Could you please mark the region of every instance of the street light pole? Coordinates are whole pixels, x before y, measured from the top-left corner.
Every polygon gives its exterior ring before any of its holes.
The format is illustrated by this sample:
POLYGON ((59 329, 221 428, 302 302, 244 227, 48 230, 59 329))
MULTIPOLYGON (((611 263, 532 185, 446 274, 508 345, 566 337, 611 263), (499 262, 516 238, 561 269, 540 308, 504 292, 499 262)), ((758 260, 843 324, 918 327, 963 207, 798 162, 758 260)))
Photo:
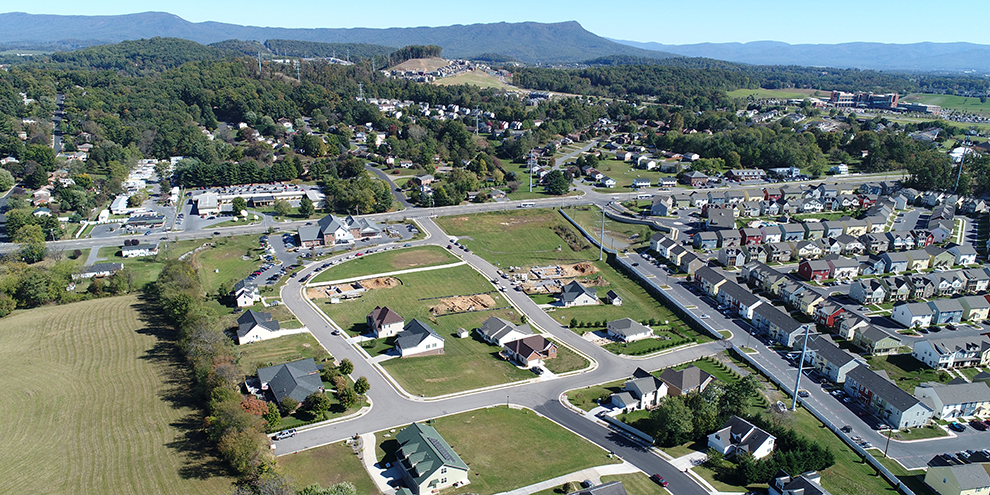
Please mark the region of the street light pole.
POLYGON ((891 431, 889 428, 887 431, 887 437, 886 444, 884 450, 884 457, 887 458, 887 450, 889 446, 891 431))
POLYGON ((807 325, 801 354, 799 360, 797 377, 794 390, 792 406, 791 407, 791 411, 795 411, 799 394, 800 386, 800 382, 802 377, 804 358, 806 354, 807 347, 810 331, 810 325, 807 325))

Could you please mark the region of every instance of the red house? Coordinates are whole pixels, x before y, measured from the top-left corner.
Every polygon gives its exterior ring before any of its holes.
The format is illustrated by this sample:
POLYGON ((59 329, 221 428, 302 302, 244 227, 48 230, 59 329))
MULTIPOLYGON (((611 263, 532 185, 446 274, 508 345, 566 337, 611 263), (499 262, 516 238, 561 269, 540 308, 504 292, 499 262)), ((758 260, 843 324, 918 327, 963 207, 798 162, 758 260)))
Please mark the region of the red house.
POLYGON ((838 323, 838 316, 845 312, 844 306, 827 301, 824 303, 819 305, 816 309, 813 316, 816 322, 817 323, 831 329, 835 328, 838 323))
POLYGON ((827 261, 819 260, 804 260, 799 264, 798 275, 806 280, 813 281, 817 281, 824 280, 831 277, 832 268, 827 261))
POLYGON ((764 191, 764 200, 768 200, 777 201, 783 197, 782 191, 778 188, 764 188, 763 193, 764 191))
POLYGON ((752 228, 744 228, 739 230, 741 239, 740 238, 741 245, 760 245, 762 242, 763 234, 760 229, 752 228))
POLYGON ((934 243, 934 236, 929 230, 923 229, 917 229, 910 232, 915 241, 915 248, 918 249, 928 247, 934 243))
POLYGON ((877 200, 866 195, 861 195, 857 198, 859 199, 860 207, 865 209, 870 207, 874 205, 877 200))

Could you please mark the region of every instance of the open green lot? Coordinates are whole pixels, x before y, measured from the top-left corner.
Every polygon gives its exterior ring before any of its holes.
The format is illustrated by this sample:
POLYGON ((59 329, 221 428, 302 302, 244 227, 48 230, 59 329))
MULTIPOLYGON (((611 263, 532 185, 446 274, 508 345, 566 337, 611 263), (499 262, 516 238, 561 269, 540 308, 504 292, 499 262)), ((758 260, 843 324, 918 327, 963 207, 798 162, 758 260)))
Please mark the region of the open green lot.
POLYGON ((318 483, 324 488, 337 483, 348 482, 354 485, 359 495, 378 494, 379 491, 351 447, 343 442, 339 442, 292 454, 278 457, 278 464, 283 469, 295 488, 299 490, 313 483, 318 483))
POLYGON ((936 105, 946 109, 970 113, 980 113, 985 114, 990 113, 990 100, 984 102, 978 97, 968 97, 953 95, 915 93, 904 96, 901 101, 906 102, 936 105))
POLYGON ((473 85, 482 88, 493 88, 505 90, 512 90, 516 89, 498 78, 482 71, 471 71, 449 77, 445 77, 437 80, 434 84, 446 86, 449 85, 473 85))
POLYGON ((202 432, 203 413, 193 389, 187 366, 175 348, 173 331, 142 313, 145 304, 136 296, 121 296, 16 312, 0 320, 0 356, 5 376, 5 397, 0 402, 0 412, 8 426, 0 430, 0 440, 6 448, 0 453, 0 479, 4 479, 4 492, 50 494, 79 493, 160 493, 211 494, 231 492, 233 480, 202 432))
MULTIPOLYGON (((646 225, 619 222, 606 217, 605 233, 607 246, 622 249, 627 245, 632 249, 648 248, 650 236, 657 232, 646 225), (617 241, 622 244, 617 244, 612 241, 617 241)), ((588 206, 565 208, 566 213, 574 220, 597 239, 601 239, 601 209, 588 206)))
MULTIPOLYGON (((748 89, 744 88, 728 92, 727 95, 731 98, 747 98, 751 96, 756 99, 771 99, 775 98, 786 99, 794 99, 807 97, 813 94, 816 90, 804 90, 792 88, 784 89, 765 89, 761 88, 755 89, 748 89)), ((827 96, 828 92, 820 91, 821 95, 827 96)))
POLYGON ((910 393, 914 393, 914 388, 924 382, 931 381, 939 382, 943 380, 948 381, 949 377, 947 373, 929 368, 909 354, 895 354, 884 356, 866 356, 871 369, 885 371, 891 380, 901 388, 910 393))
POLYGON ((460 265, 444 269, 404 274, 397 277, 402 284, 392 288, 369 290, 358 299, 344 301, 339 304, 329 304, 327 299, 317 299, 318 305, 340 326, 353 334, 366 332, 366 316, 377 306, 387 306, 400 314, 407 322, 415 318, 425 321, 445 339, 444 355, 391 359, 381 364, 409 393, 434 396, 532 378, 532 373, 512 365, 498 357, 500 349, 477 339, 473 334, 473 329, 479 327, 487 318, 495 316, 519 323, 521 318, 500 293, 494 291, 490 283, 470 267, 460 265), (434 315, 429 307, 440 304, 440 298, 486 293, 494 302, 494 310, 434 315), (460 327, 472 331, 472 337, 458 338, 456 333, 460 327))
MULTIPOLYGON (((481 495, 487 495, 507 491, 590 467, 621 462, 616 458, 609 459, 606 452, 599 447, 529 410, 510 409, 503 406, 477 410, 433 420, 432 424, 459 456, 470 466, 468 491, 481 495)), ((384 438, 385 432, 379 432, 376 437, 379 442, 378 459, 382 462, 392 462, 398 445, 394 438, 384 438)))
POLYGON ((656 187, 659 178, 676 176, 676 174, 666 173, 660 172, 659 163, 658 159, 658 167, 653 170, 648 170, 634 167, 634 163, 613 159, 607 159, 598 161, 597 170, 616 181, 616 187, 602 190, 610 193, 633 192, 632 185, 633 179, 640 178, 645 178, 650 180, 652 186, 656 187))
POLYGON ((259 368, 295 361, 312 357, 318 364, 331 356, 316 340, 310 333, 301 333, 253 343, 237 346, 239 353, 239 364, 245 376, 254 376, 259 368))
POLYGON ((552 263, 573 263, 598 259, 598 250, 593 248, 574 227, 555 211, 544 209, 518 209, 516 210, 459 216, 442 217, 435 219, 446 233, 458 237, 460 241, 481 257, 501 267, 516 266, 540 266, 552 263), (558 231, 575 240, 571 244, 559 235, 558 231))
POLYGON ((569 348, 558 345, 557 356, 556 358, 545 361, 545 368, 554 373, 563 373, 582 369, 586 367, 590 364, 588 360, 569 348))
POLYGON ((650 479, 646 474, 640 473, 633 474, 611 475, 601 476, 602 483, 614 481, 621 481, 628 495, 645 495, 670 494, 668 490, 659 486, 650 479))
POLYGON ((407 269, 441 265, 461 261, 443 248, 436 246, 422 246, 411 248, 399 249, 363 256, 329 268, 325 270, 312 279, 311 283, 347 279, 352 277, 383 273, 407 269))

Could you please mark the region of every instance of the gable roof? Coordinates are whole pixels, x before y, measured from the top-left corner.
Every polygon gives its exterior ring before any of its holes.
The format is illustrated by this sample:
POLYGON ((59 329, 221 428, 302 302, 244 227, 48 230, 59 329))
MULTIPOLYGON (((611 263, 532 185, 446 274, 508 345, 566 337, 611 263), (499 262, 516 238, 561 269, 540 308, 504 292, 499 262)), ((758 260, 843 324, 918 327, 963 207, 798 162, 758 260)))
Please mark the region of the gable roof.
POLYGON ((618 331, 624 335, 636 334, 646 332, 653 333, 649 328, 630 318, 623 318, 618 320, 609 321, 608 324, 609 327, 618 331))
POLYGON ((404 329, 397 334, 395 341, 396 346, 400 349, 409 348, 413 348, 417 346, 427 339, 431 335, 443 342, 445 339, 438 334, 427 324, 417 319, 414 319, 405 325, 404 329))
POLYGON ((308 358, 297 361, 263 368, 257 370, 259 380, 263 385, 267 384, 269 390, 280 404, 285 397, 290 397, 299 402, 303 402, 309 395, 319 391, 322 387, 322 380, 317 366, 313 358, 308 358))
POLYGON ((527 358, 535 354, 541 353, 556 345, 548 340, 541 335, 531 335, 531 336, 509 342, 504 347, 516 354, 527 358))
POLYGON ((567 495, 628 495, 621 481, 612 481, 597 485, 574 492, 567 495))
POLYGON ((865 365, 859 365, 847 373, 847 379, 851 379, 872 392, 897 409, 902 412, 920 403, 920 401, 912 395, 898 387, 892 382, 871 370, 865 365))
POLYGON ((594 288, 586 287, 575 280, 564 286, 561 293, 561 298, 563 302, 568 303, 574 302, 581 294, 585 294, 592 298, 597 300, 597 293, 594 288))
POLYGON ((979 382, 954 384, 944 384, 936 382, 927 382, 921 385, 921 386, 929 389, 938 396, 943 405, 949 405, 979 402, 990 402, 990 386, 983 382, 979 382))
POLYGON ((946 470, 954 477, 958 485, 961 490, 971 490, 990 486, 990 463, 973 463, 949 466, 943 466, 930 469, 946 470))
POLYGON ((756 451, 761 447, 769 440, 775 437, 745 420, 737 416, 732 416, 726 422, 720 430, 716 433, 725 445, 734 445, 737 451, 750 452, 756 451))
POLYGON ((481 334, 492 340, 500 340, 510 333, 515 332, 525 335, 531 335, 532 331, 528 324, 515 325, 511 322, 501 318, 493 316, 484 321, 478 330, 481 334))
POLYGON ((399 444, 396 456, 402 466, 414 481, 419 485, 426 481, 431 475, 446 466, 468 471, 469 467, 456 453, 432 426, 413 422, 410 426, 397 433, 395 437, 399 444))
POLYGON ((682 391, 692 390, 698 388, 709 380, 713 378, 711 375, 697 367, 692 365, 682 370, 675 370, 671 368, 665 369, 659 378, 669 385, 682 391))
POLYGON ((404 319, 396 312, 387 307, 376 306, 376 307, 369 315, 372 320, 380 327, 396 323, 404 323, 404 319))
POLYGON ((273 332, 280 330, 280 325, 278 321, 273 321, 271 313, 263 312, 257 312, 253 310, 246 310, 237 320, 238 326, 237 337, 244 337, 253 329, 258 326, 273 332))

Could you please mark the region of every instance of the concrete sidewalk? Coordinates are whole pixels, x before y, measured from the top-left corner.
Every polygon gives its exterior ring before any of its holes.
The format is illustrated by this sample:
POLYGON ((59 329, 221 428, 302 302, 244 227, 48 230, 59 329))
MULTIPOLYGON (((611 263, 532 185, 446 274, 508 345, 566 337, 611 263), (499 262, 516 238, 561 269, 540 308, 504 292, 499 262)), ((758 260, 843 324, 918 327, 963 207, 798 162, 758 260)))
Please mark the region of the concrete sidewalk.
POLYGON ((500 494, 498 495, 527 495, 556 487, 568 482, 580 483, 581 481, 590 480, 596 484, 601 484, 601 476, 610 475, 637 473, 641 471, 630 463, 624 461, 620 464, 610 464, 586 469, 520 488, 500 494))

